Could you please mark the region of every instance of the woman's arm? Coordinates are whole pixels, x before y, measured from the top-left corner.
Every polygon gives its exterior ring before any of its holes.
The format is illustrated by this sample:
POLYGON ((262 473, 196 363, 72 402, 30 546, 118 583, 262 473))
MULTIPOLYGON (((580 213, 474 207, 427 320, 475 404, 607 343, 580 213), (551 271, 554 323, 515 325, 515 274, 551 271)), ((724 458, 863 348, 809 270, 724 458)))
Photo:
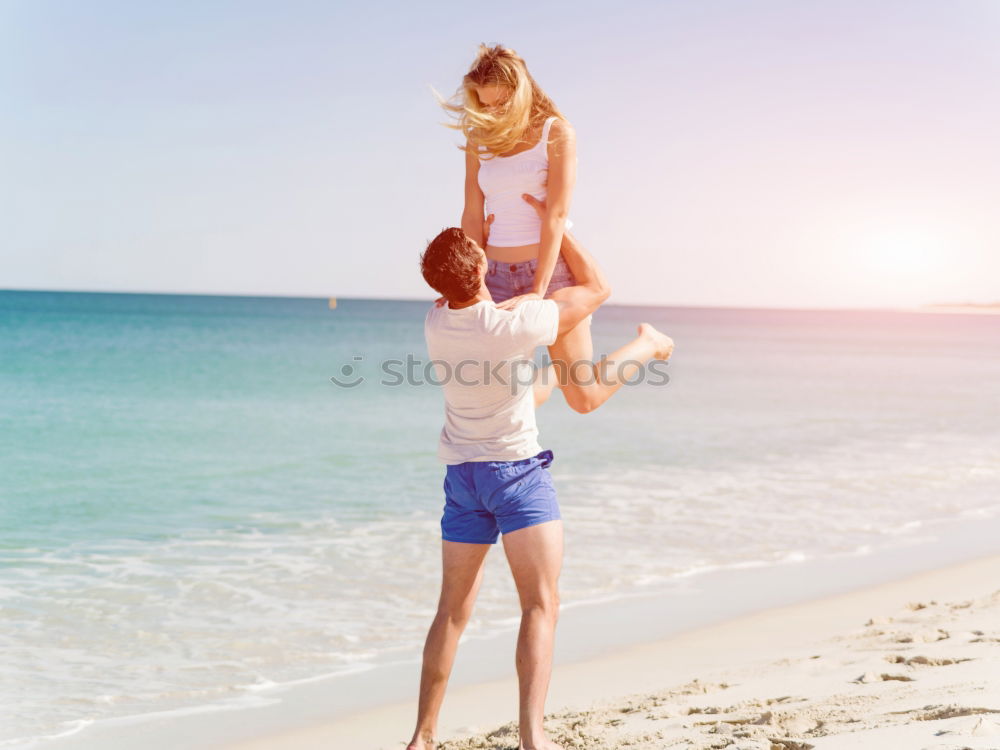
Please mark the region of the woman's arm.
POLYGON ((542 221, 538 261, 535 274, 533 291, 544 298, 557 261, 576 177, 576 153, 575 132, 570 124, 564 120, 556 119, 549 130, 553 140, 548 146, 548 164, 546 214, 542 221))
POLYGON ((484 195, 478 183, 479 159, 475 153, 466 151, 466 172, 464 192, 465 196, 464 207, 461 220, 461 228, 463 232, 484 249, 484 195))
POLYGON ((535 270, 535 281, 534 292, 540 297, 544 297, 559 257, 559 251, 573 193, 573 187, 576 183, 576 133, 566 120, 555 120, 549 132, 553 135, 552 142, 547 147, 549 151, 549 172, 545 202, 546 206, 545 217, 542 221, 542 234, 538 248, 538 266, 535 270))
POLYGON ((568 122, 557 118, 550 128, 550 143, 547 147, 548 161, 546 208, 541 224, 539 251, 532 292, 528 294, 510 298, 496 305, 500 309, 511 309, 530 296, 544 297, 557 262, 576 176, 576 153, 575 132, 568 122))

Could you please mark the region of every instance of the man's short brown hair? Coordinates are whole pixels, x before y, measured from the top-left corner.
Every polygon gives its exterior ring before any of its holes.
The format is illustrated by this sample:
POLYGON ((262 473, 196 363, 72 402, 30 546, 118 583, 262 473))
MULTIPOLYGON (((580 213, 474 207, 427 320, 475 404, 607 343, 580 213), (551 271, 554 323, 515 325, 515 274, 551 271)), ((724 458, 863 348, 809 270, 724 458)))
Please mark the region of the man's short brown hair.
POLYGON ((452 227, 443 230, 429 244, 420 257, 421 272, 428 284, 451 302, 461 303, 472 299, 480 289, 480 271, 483 254, 478 245, 459 228, 452 227))

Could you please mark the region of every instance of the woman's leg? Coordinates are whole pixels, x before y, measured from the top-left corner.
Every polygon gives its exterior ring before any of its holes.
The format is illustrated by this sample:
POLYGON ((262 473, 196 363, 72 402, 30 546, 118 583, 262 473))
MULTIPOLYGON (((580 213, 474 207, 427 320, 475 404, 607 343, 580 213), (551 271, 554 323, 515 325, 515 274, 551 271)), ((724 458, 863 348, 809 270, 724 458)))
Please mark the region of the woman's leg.
POLYGON ((534 400, 534 404, 536 408, 547 401, 555 387, 558 385, 558 372, 554 365, 550 364, 538 371, 533 387, 534 400))
POLYGON ((588 413, 603 404, 623 383, 631 380, 650 359, 668 359, 674 345, 671 340, 648 323, 639 324, 637 337, 597 363, 593 363, 593 347, 589 322, 583 321, 575 327, 558 338, 549 349, 560 387, 568 404, 578 413, 588 413))
MULTIPOLYGON (((648 323, 639 324, 637 337, 617 350, 597 364, 593 363, 593 347, 589 316, 572 329, 564 333, 548 349, 553 364, 548 372, 540 371, 551 382, 553 373, 570 407, 581 413, 588 413, 601 405, 625 382, 633 378, 650 359, 668 359, 673 349, 673 341, 648 323)), ((564 242, 561 251, 570 270, 578 279, 584 275, 582 253, 587 252, 575 243, 564 242)), ((551 394, 552 384, 545 391, 545 384, 536 383, 535 392, 536 406, 551 394)), ((593 259, 588 255, 586 262, 593 263, 593 259)))

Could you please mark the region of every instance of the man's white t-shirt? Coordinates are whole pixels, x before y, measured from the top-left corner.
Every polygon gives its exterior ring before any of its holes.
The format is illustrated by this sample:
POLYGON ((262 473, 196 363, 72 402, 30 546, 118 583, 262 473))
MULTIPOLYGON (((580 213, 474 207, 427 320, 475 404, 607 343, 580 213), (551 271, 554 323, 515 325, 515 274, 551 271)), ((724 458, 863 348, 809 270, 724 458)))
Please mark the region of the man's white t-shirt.
POLYGON ((447 465, 471 461, 512 461, 528 458, 539 453, 532 384, 535 371, 533 356, 536 346, 553 344, 558 335, 559 311, 554 300, 527 300, 511 310, 498 310, 492 301, 481 301, 466 308, 452 309, 447 305, 432 307, 425 318, 425 336, 436 382, 441 383, 445 398, 445 424, 441 433, 438 455, 447 465))

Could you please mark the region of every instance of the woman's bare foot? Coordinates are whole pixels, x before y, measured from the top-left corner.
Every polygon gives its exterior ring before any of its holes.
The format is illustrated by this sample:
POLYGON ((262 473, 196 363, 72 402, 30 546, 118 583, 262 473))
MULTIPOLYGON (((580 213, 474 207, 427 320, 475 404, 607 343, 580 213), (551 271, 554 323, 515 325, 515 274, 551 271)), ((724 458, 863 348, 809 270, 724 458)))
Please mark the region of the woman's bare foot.
POLYGON ((638 332, 641 337, 646 338, 654 344, 655 350, 654 358, 664 360, 668 359, 671 355, 674 348, 674 343, 672 339, 658 330, 650 324, 646 323, 641 323, 638 327, 638 332))

